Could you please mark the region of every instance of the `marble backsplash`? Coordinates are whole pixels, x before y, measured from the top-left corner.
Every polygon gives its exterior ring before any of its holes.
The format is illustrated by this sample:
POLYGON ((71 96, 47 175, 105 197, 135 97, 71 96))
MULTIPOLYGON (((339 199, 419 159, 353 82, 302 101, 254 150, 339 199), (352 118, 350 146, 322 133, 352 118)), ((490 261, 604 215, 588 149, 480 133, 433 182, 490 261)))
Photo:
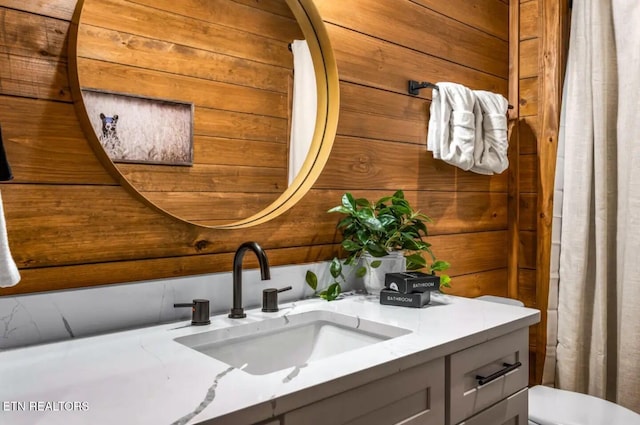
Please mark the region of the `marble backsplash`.
MULTIPOLYGON (((190 302, 196 298, 210 299, 211 315, 228 312, 232 304, 232 274, 229 272, 86 288, 82 289, 46 292, 26 295, 0 297, 0 350, 52 342, 98 334, 191 319, 191 311, 187 308, 173 308, 174 303, 190 302)), ((305 283, 306 270, 314 270, 321 282, 329 282, 328 262, 271 267, 271 280, 262 282, 258 269, 243 270, 243 303, 245 308, 260 307, 262 300, 262 289, 292 286, 293 289, 279 294, 279 302, 289 302, 313 296, 313 291, 305 283)), ((344 290, 358 289, 354 279, 349 279, 344 290)))

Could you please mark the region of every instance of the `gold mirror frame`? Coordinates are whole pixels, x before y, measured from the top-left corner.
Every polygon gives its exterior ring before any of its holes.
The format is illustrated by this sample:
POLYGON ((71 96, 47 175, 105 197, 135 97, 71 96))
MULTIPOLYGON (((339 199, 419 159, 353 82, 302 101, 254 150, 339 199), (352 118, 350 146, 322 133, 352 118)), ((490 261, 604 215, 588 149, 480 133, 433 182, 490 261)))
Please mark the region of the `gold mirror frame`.
POLYGON ((90 121, 82 95, 77 65, 78 51, 78 30, 82 15, 84 0, 79 0, 72 21, 69 42, 69 69, 72 97, 81 126, 99 160, 116 180, 136 197, 153 208, 177 220, 203 228, 226 229, 244 228, 264 223, 277 217, 295 205, 311 188, 321 173, 329 157, 336 134, 339 111, 339 81, 336 62, 327 32, 319 13, 312 0, 285 0, 296 19, 309 46, 316 75, 318 104, 316 122, 313 138, 306 159, 296 177, 286 190, 273 202, 261 211, 247 218, 224 225, 208 226, 184 219, 160 207, 140 193, 118 169, 102 147, 90 121))

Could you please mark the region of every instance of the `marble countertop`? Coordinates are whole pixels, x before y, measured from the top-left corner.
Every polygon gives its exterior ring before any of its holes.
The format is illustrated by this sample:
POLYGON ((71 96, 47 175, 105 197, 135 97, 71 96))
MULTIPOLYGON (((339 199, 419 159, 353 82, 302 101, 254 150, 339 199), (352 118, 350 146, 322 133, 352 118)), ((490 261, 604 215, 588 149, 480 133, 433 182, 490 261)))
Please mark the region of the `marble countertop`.
POLYGON ((283 413, 312 402, 482 342, 538 322, 540 313, 536 310, 434 293, 430 306, 418 309, 380 305, 376 297, 356 295, 332 302, 314 299, 281 305, 278 313, 264 313, 259 310, 248 310, 246 319, 229 319, 226 315, 212 316, 210 325, 194 327, 187 321, 0 352, 0 424, 145 424, 250 423, 283 413), (345 314, 410 330, 409 334, 299 366, 263 375, 253 375, 225 364, 176 342, 173 338, 313 310, 325 310, 345 314))

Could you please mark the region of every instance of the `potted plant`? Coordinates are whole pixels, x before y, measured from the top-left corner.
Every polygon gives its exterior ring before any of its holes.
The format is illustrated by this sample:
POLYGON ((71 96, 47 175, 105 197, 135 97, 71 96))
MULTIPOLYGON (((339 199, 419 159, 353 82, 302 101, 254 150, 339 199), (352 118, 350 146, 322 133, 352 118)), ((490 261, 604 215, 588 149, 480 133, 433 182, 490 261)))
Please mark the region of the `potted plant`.
MULTIPOLYGON (((329 214, 335 212, 347 215, 336 224, 343 236, 341 246, 348 254, 344 261, 334 258, 330 264, 330 273, 333 280, 319 295, 328 300, 336 299, 341 291, 340 281, 344 282, 345 278, 342 272, 342 265, 357 266, 355 273, 357 277, 373 276, 380 268, 382 283, 384 283, 384 273, 390 271, 381 267, 387 257, 400 257, 400 270, 390 270, 397 271, 425 269, 426 273, 442 272, 450 266, 446 261, 437 260, 431 250, 431 245, 423 239, 427 236, 426 223, 432 220, 426 215, 413 209, 404 196, 403 191, 397 191, 391 196, 387 196, 373 202, 363 198, 355 199, 349 192, 342 195, 342 204, 328 210, 329 214), (428 259, 423 255, 428 253, 428 259)), ((306 283, 317 292, 318 280, 314 272, 308 271, 306 275, 306 283)), ((440 278, 440 286, 450 287, 450 277, 441 273, 440 278)), ((375 293, 377 289, 367 287, 367 291, 375 293)), ((378 294, 380 289, 380 278, 378 278, 378 294)))

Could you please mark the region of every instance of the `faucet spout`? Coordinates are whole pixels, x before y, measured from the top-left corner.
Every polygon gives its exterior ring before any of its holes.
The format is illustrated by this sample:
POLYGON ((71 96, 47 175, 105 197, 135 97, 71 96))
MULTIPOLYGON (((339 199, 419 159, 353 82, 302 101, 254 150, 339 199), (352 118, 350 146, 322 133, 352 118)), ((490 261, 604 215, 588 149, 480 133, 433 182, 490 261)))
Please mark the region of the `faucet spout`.
POLYGON ((259 244, 255 242, 245 242, 240 245, 236 251, 233 262, 233 306, 229 315, 230 318, 242 318, 246 317, 242 304, 242 263, 246 251, 250 250, 254 252, 257 258, 259 263, 262 280, 270 280, 270 268, 267 256, 266 254, 259 244))

